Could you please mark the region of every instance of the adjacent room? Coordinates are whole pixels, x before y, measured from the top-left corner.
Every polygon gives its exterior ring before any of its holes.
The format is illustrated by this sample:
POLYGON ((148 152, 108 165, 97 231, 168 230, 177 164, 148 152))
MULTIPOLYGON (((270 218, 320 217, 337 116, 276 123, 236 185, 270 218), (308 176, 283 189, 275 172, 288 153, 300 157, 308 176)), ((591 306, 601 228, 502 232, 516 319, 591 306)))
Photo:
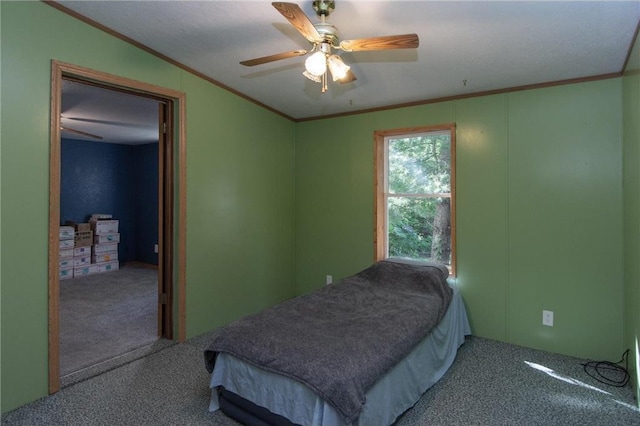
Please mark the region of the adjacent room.
POLYGON ((88 241, 80 241, 76 237, 73 256, 60 256, 60 375, 66 383, 86 376, 92 368, 155 343, 161 334, 158 325, 158 194, 159 188, 158 121, 159 101, 66 78, 62 83, 61 108, 61 151, 60 217, 63 224, 90 226, 90 219, 93 215, 117 222, 117 232, 110 233, 88 230, 88 241), (92 133, 77 129, 87 122, 92 123, 92 133))
POLYGON ((468 424, 640 424, 640 1, 409 2, 337 0, 282 3, 221 1, 183 2, 0 2, 1 80, 1 407, 3 424, 371 424, 468 424), (59 226, 88 223, 94 214, 119 220, 118 270, 61 279, 59 226), (287 369, 292 365, 315 366, 318 349, 334 343, 342 363, 326 371, 321 379, 343 375, 345 364, 356 364, 365 376, 365 392, 328 388, 287 369), (87 329, 94 307, 79 295, 89 288, 106 308, 126 306, 123 326, 107 322, 113 314, 106 311, 103 328, 87 329), (621 387, 593 373, 591 361, 606 363, 623 373, 621 387), (278 371, 260 365, 276 341, 295 350, 277 359, 278 371), (70 366, 65 335, 71 325, 79 329, 76 365, 70 366), (147 105, 153 135, 137 138, 134 120, 147 105), (137 273, 112 291, 97 281, 127 270, 137 273), (96 97, 95 90, 130 97, 109 117, 109 97, 96 97), (293 395, 298 408, 267 401, 269 394, 293 395), (424 281, 440 300, 420 306, 424 281), (370 289, 390 304, 375 305, 363 296, 370 289), (375 313, 389 319, 367 329, 354 327, 372 320, 375 313), (409 316, 411 311, 428 312, 432 322, 409 316), (356 335, 343 341, 332 338, 354 328, 356 335), (439 361, 419 355, 443 351, 439 361), (136 335, 144 312, 146 331, 136 335), (287 305, 295 310, 276 316, 287 305))

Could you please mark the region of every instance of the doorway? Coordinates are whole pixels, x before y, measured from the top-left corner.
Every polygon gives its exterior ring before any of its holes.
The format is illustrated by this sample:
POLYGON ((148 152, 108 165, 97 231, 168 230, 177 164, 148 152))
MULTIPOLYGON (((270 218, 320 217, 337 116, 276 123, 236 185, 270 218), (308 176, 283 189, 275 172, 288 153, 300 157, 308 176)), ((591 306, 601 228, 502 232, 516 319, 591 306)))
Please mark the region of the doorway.
MULTIPOLYGON (((54 393, 60 389, 60 272, 58 235, 61 221, 66 219, 60 215, 61 177, 61 135, 76 131, 62 117, 62 93, 63 81, 71 81, 153 100, 158 108, 157 116, 158 142, 157 147, 158 187, 157 262, 157 291, 155 295, 157 306, 157 336, 174 340, 174 323, 173 312, 178 313, 175 322, 178 341, 185 341, 185 284, 184 280, 185 246, 185 189, 184 172, 186 161, 184 118, 185 98, 183 93, 71 65, 53 61, 52 68, 50 176, 49 243, 49 392, 54 393), (174 110, 178 113, 174 120, 174 110)), ((81 129, 77 134, 89 139, 102 136, 81 129)), ((85 117, 84 121, 109 122, 107 117, 85 117)))
POLYGON ((171 334, 170 327, 164 329, 163 312, 158 305, 158 294, 166 293, 160 284, 158 256, 159 224, 165 218, 160 216, 160 178, 163 150, 159 149, 161 125, 165 120, 166 101, 69 78, 63 77, 61 99, 61 164, 60 215, 62 224, 74 226, 82 238, 75 238, 74 250, 60 250, 59 315, 60 333, 59 344, 61 385, 66 385, 165 346, 171 334), (90 218, 97 213, 103 219, 90 225, 90 218))

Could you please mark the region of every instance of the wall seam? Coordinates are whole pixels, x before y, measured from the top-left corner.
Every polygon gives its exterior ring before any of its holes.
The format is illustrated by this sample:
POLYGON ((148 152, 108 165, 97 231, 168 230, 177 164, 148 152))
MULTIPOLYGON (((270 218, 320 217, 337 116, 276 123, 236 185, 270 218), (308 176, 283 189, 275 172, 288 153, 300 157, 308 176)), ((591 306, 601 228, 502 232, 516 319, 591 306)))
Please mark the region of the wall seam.
POLYGON ((505 251, 505 285, 504 291, 505 303, 504 336, 506 342, 511 342, 510 324, 509 321, 511 316, 510 291, 510 238, 510 165, 509 152, 510 138, 509 115, 509 101, 510 95, 506 94, 504 99, 505 113, 504 111, 505 129, 505 159, 506 163, 505 172, 505 251))

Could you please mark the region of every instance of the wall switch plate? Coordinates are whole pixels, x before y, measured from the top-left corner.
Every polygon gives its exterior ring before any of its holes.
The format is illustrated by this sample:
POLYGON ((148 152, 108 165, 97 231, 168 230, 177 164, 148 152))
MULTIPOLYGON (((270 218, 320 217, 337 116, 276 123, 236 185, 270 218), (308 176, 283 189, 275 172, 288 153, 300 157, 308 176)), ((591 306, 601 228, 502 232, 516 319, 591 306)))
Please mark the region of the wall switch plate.
POLYGON ((551 311, 543 310, 542 319, 542 324, 546 326, 553 326, 554 319, 554 315, 553 311, 551 311))
POLYGON ((154 247, 154 253, 158 253, 159 251, 159 249, 158 244, 155 244, 154 247))
POLYGON ((332 275, 326 275, 326 283, 327 285, 332 283, 332 275))

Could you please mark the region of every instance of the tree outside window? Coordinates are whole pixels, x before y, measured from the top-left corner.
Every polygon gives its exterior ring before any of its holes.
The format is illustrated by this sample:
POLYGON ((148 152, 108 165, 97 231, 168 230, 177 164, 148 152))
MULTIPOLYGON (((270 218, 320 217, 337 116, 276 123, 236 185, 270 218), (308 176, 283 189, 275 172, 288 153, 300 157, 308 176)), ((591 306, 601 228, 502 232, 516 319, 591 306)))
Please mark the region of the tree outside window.
POLYGON ((388 257, 400 257, 436 261, 448 265, 454 274, 455 256, 455 200, 454 193, 455 125, 382 132, 376 132, 376 172, 377 176, 376 203, 376 260, 388 257))

